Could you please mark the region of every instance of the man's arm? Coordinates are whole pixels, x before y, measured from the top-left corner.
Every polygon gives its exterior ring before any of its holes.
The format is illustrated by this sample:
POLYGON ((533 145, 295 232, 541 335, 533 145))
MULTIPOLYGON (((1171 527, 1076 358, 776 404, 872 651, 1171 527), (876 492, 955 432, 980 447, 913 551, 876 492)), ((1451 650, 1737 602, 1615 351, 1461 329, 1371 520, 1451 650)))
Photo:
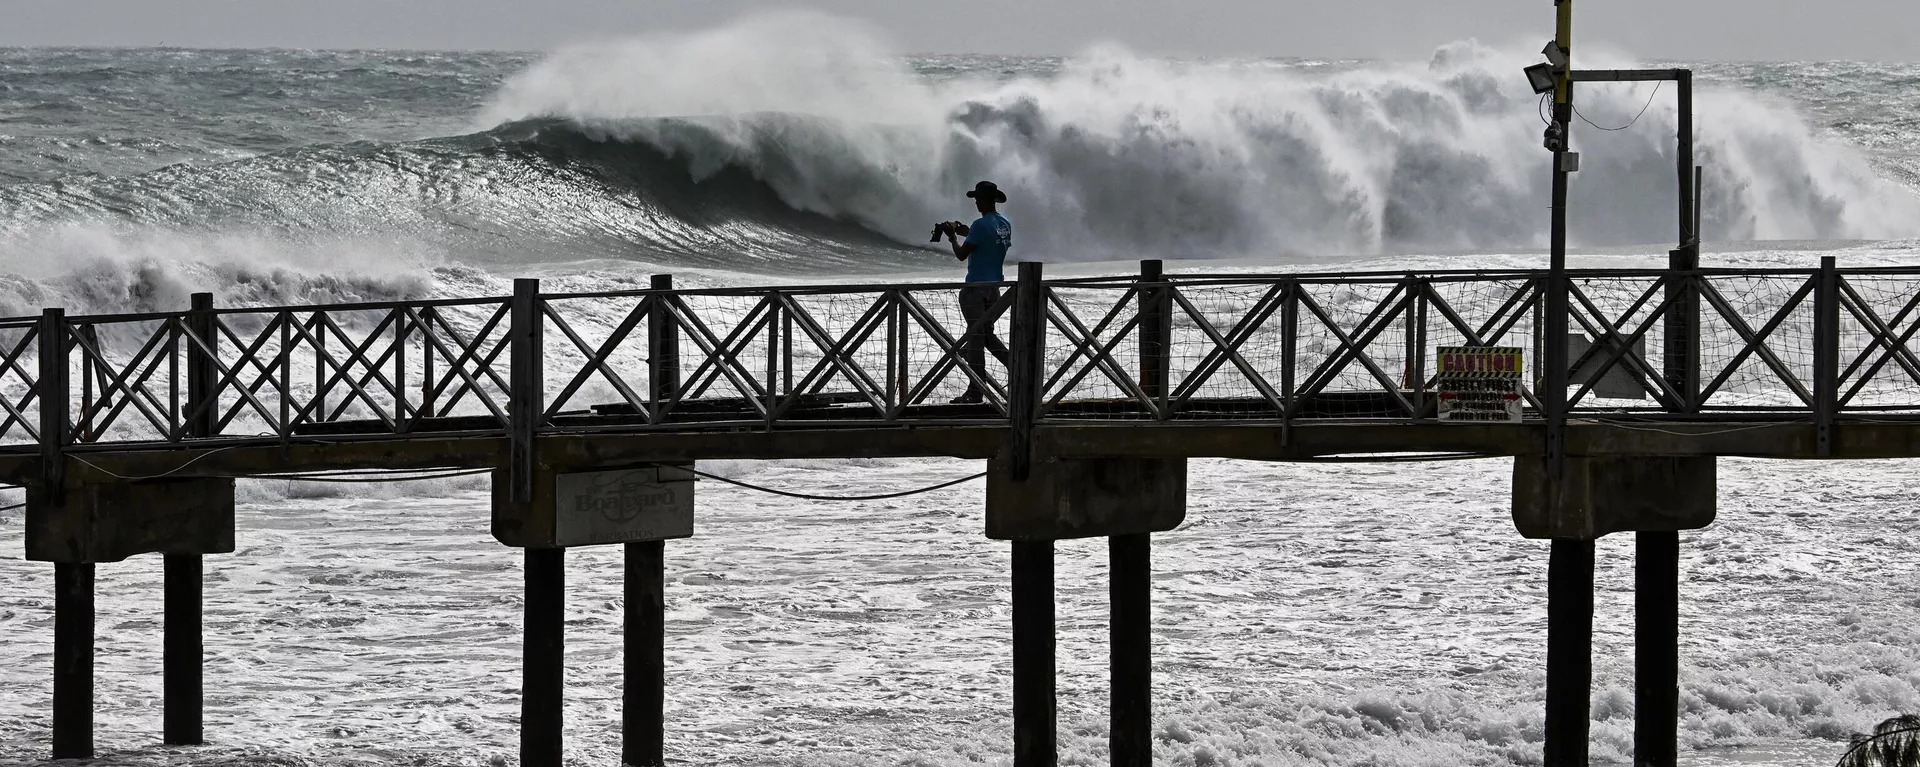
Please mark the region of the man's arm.
POLYGON ((969 230, 969 236, 965 242, 956 237, 952 230, 948 231, 948 239, 957 260, 965 261, 976 248, 969 230))
POLYGON ((964 242, 949 234, 949 241, 957 260, 965 261, 976 248, 974 244, 970 242, 964 242))

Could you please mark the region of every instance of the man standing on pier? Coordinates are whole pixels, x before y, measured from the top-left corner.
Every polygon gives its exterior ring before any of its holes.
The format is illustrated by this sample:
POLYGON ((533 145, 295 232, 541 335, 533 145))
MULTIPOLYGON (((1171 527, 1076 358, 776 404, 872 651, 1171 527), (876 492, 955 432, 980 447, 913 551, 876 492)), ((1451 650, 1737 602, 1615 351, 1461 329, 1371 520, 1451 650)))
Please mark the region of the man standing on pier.
MULTIPOLYGON (((947 237, 957 259, 967 263, 966 286, 960 293, 959 304, 969 328, 962 340, 961 358, 978 376, 985 377, 985 352, 990 350, 1003 365, 1008 363, 1010 353, 986 319, 992 307, 1001 298, 997 283, 1004 281, 1003 266, 1012 241, 1011 223, 996 210, 996 204, 1006 202, 1006 196, 991 181, 980 181, 966 196, 973 199, 981 216, 963 230, 965 239, 960 239, 955 227, 948 227, 947 237)), ((983 401, 983 391, 970 377, 967 389, 962 395, 952 400, 952 404, 974 404, 983 401)))

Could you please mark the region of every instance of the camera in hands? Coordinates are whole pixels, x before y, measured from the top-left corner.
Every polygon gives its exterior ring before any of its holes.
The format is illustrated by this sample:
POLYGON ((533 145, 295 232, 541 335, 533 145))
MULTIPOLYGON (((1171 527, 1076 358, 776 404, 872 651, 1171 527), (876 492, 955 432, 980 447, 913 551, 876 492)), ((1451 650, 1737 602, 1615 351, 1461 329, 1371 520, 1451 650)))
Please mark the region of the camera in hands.
POLYGON ((934 225, 929 242, 938 242, 945 236, 964 237, 968 234, 969 227, 964 223, 949 221, 947 222, 940 222, 934 225))

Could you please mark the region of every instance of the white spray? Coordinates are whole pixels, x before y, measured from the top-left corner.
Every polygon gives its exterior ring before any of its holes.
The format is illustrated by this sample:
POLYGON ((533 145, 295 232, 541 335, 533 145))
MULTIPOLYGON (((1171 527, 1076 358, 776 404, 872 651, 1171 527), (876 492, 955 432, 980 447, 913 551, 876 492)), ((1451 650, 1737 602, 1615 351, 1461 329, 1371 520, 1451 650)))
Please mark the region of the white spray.
MULTIPOLYGON (((1117 48, 1092 49, 1048 76, 977 73, 943 81, 919 77, 871 29, 814 14, 778 14, 693 34, 658 35, 566 49, 507 83, 480 117, 485 126, 528 117, 565 117, 601 139, 647 142, 688 161, 697 177, 732 165, 750 170, 795 208, 853 220, 905 241, 924 234, 926 222, 965 212, 959 193, 984 176, 1007 188, 1020 249, 1060 258, 1394 252, 1538 246, 1544 242, 1547 175, 1536 102, 1518 72, 1529 59, 1466 42, 1442 48, 1427 63, 1324 66, 1242 61, 1177 63, 1139 57, 1117 48)), ((1700 159, 1709 169, 1704 218, 1712 239, 1844 239, 1910 236, 1920 231, 1920 205, 1910 192, 1882 179, 1850 148, 1821 143, 1792 110, 1748 94, 1703 90, 1698 99, 1700 159)), ((1592 86, 1581 91, 1581 114, 1616 133, 1575 127, 1587 165, 1575 182, 1573 237, 1583 244, 1661 243, 1674 235, 1674 108, 1670 95, 1641 86, 1592 86)))

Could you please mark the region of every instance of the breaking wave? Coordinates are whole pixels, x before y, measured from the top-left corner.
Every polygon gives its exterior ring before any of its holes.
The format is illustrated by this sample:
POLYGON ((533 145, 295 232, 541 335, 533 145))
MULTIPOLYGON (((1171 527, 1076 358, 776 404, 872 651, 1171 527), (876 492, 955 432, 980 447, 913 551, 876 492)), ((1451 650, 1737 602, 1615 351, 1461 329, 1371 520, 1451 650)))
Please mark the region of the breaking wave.
MULTIPOLYGON (((1045 74, 966 73, 939 79, 916 75, 872 33, 828 19, 768 17, 701 34, 650 37, 565 50, 508 82, 481 116, 484 125, 533 118, 558 119, 594 140, 657 150, 686 164, 695 177, 744 171, 794 209, 846 220, 909 243, 937 216, 951 216, 973 179, 989 176, 1009 192, 1022 252, 1066 260, 1147 252, 1199 256, 1523 247, 1543 245, 1548 184, 1537 102, 1518 73, 1525 59, 1469 42, 1442 48, 1425 65, 1166 62, 1101 48, 1045 74), (787 32, 797 24, 826 33, 796 43, 787 32)), ((1745 93, 1708 91, 1699 97, 1699 161, 1706 166, 1705 230, 1714 239, 1862 239, 1910 235, 1919 206, 1910 191, 1881 178, 1855 150, 1823 142, 1791 109, 1745 93)), ((1662 242, 1674 229, 1675 106, 1644 86, 1584 87, 1581 114, 1604 127, 1626 125, 1651 101, 1629 131, 1575 130, 1586 165, 1575 181, 1573 237, 1586 245, 1662 242)))
MULTIPOLYGON (((1517 73, 1527 58, 1475 43, 1448 45, 1420 64, 1156 60, 1105 47, 1071 60, 982 58, 913 65, 868 29, 829 17, 759 16, 706 32, 664 34, 565 49, 507 79, 482 105, 465 135, 313 144, 234 159, 224 156, 128 174, 87 173, 0 185, 1 312, 64 300, 73 310, 172 305, 182 289, 214 290, 239 302, 373 298, 500 289, 486 274, 600 273, 579 265, 605 263, 733 279, 818 279, 940 268, 926 241, 929 222, 967 215, 962 192, 983 176, 1009 190, 1017 257, 1050 261, 1432 253, 1544 246, 1548 177, 1536 101, 1517 73)), ((1920 201, 1854 148, 1822 136, 1790 107, 1744 91, 1700 89, 1698 157, 1707 170, 1704 231, 1709 240, 1845 240, 1920 237, 1920 201)), ((1626 85, 1582 87, 1582 116, 1617 133, 1576 126, 1585 167, 1574 180, 1572 239, 1583 246, 1659 243, 1674 237, 1672 132, 1677 112, 1665 95, 1626 85)))

